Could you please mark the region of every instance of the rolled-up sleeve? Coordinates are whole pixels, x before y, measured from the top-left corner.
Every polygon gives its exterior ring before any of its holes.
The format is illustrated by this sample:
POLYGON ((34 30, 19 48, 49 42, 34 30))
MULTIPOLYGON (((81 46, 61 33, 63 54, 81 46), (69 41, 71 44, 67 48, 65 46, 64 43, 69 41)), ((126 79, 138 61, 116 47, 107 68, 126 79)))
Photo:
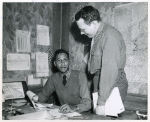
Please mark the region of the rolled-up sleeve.
POLYGON ((47 81, 42 89, 42 91, 41 92, 37 94, 39 98, 38 101, 41 102, 46 102, 49 98, 52 93, 53 93, 54 89, 52 78, 50 77, 47 81))
POLYGON ((80 112, 87 111, 90 109, 91 109, 91 101, 90 94, 87 81, 87 77, 86 77, 85 73, 81 72, 79 76, 79 80, 80 90, 80 94, 81 100, 79 104, 77 105, 79 108, 80 112))
POLYGON ((98 100, 97 104, 101 106, 105 105, 105 103, 109 96, 112 89, 114 83, 115 83, 118 73, 118 66, 120 59, 119 60, 120 56, 120 53, 119 46, 117 42, 117 38, 110 36, 108 36, 107 41, 103 49, 102 64, 100 78, 99 86, 99 90, 98 94, 99 92, 98 100))

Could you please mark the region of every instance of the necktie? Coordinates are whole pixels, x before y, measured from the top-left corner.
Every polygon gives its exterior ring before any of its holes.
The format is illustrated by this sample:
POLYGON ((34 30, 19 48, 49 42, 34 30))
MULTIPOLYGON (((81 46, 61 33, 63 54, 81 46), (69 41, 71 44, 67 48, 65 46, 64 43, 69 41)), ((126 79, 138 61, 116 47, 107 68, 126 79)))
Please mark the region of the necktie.
POLYGON ((63 77, 63 81, 64 87, 67 81, 66 78, 66 75, 64 75, 63 77))

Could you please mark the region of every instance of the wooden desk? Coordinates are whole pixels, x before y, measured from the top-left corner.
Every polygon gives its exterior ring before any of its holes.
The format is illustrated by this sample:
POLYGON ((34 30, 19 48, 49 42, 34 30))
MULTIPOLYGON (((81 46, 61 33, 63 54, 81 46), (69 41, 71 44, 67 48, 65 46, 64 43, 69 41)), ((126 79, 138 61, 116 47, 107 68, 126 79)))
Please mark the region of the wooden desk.
MULTIPOLYGON (((137 120, 138 118, 136 114, 130 111, 126 111, 122 113, 120 117, 116 118, 109 117, 105 116, 102 116, 94 114, 89 111, 90 112, 84 112, 80 114, 82 114, 82 118, 67 118, 70 120, 110 120, 114 119, 121 120, 137 120)), ((17 109, 20 109, 24 114, 36 112, 38 110, 34 109, 31 105, 24 105, 19 107, 15 108, 17 109)), ((3 107, 7 107, 11 102, 12 101, 6 101, 3 105, 3 107)), ((3 116, 7 116, 8 113, 7 113, 3 111, 2 114, 3 116)), ((54 105, 55 108, 57 108, 59 107, 54 105)), ((6 119, 9 119, 9 117, 6 117, 6 119)))

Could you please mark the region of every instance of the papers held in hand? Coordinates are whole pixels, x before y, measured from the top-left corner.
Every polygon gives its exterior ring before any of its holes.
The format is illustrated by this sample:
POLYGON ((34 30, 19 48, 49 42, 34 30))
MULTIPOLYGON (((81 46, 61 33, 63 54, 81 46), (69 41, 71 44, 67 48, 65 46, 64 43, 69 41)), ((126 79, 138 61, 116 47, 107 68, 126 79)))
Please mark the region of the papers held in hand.
MULTIPOLYGON (((125 111, 125 109, 120 95, 118 87, 115 87, 112 91, 110 95, 105 104, 105 116, 113 116, 118 117, 118 114, 123 113, 121 112, 125 111)), ((97 104, 98 96, 98 92, 97 92, 92 94, 93 96, 93 107, 95 108, 93 108, 95 112, 95 109, 97 104)))
POLYGON ((123 113, 121 112, 125 111, 123 103, 120 95, 118 87, 115 87, 112 91, 112 92, 107 100, 105 104, 105 115, 111 116, 115 116, 118 117, 118 114, 123 113))
POLYGON ((48 107, 49 108, 53 106, 53 104, 39 103, 40 102, 36 103, 33 101, 33 96, 37 95, 35 94, 31 91, 27 91, 27 93, 26 93, 32 103, 34 108, 44 108, 48 107))

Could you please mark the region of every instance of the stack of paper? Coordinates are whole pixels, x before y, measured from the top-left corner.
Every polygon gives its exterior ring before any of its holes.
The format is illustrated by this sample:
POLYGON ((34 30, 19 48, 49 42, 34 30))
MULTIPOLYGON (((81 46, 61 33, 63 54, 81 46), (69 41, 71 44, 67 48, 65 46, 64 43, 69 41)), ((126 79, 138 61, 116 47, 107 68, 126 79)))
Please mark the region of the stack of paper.
POLYGON ((98 92, 94 92, 96 93, 92 93, 93 99, 93 110, 95 113, 95 111, 97 104, 98 96, 98 92))
MULTIPOLYGON (((118 117, 118 114, 123 113, 121 112, 125 111, 123 103, 120 95, 118 87, 115 87, 112 91, 112 92, 107 100, 105 104, 105 116, 108 116, 106 115, 110 116, 114 116, 118 117)), ((98 92, 94 93, 93 94, 93 107, 95 113, 95 109, 97 105, 98 96, 98 92)))
POLYGON ((118 114, 123 113, 121 112, 125 111, 123 103, 121 99, 121 98, 118 87, 115 87, 107 100, 105 104, 105 115, 114 116, 118 117, 118 114))

